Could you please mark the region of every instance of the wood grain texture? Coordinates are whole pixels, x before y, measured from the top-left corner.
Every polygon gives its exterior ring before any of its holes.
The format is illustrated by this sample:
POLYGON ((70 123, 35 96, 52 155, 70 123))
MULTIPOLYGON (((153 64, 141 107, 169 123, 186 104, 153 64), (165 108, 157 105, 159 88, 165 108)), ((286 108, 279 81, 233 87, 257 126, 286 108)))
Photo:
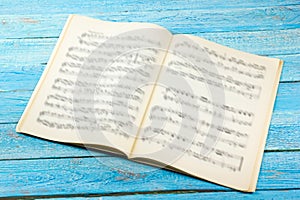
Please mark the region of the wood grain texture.
POLYGON ((165 1, 159 1, 151 0, 147 1, 139 0, 119 0, 117 3, 113 1, 109 1, 88 0, 90 1, 80 0, 75 1, 71 0, 62 0, 58 2, 45 0, 32 0, 29 2, 22 0, 17 0, 13 1, 7 0, 2 0, 0 6, 1 6, 0 13, 2 15, 7 14, 11 15, 16 14, 28 15, 33 14, 45 14, 45 10, 48 14, 77 13, 98 13, 114 11, 124 12, 135 11, 148 11, 159 10, 163 11, 170 10, 185 10, 204 9, 202 10, 220 9, 237 8, 242 9, 262 7, 273 6, 285 6, 298 5, 296 1, 292 0, 287 0, 283 1, 279 0, 260 0, 262 1, 250 0, 246 1, 240 0, 230 0, 226 1, 218 0, 212 0, 208 1, 190 0, 185 1, 181 0, 165 1))
MULTIPOLYGON (((67 18, 69 13, 80 14, 104 20, 112 21, 129 22, 133 21, 138 22, 146 22, 159 24, 165 27, 174 33, 221 32, 249 31, 266 30, 275 30, 296 28, 300 28, 300 6, 294 6, 263 7, 243 9, 238 8, 228 9, 219 9, 179 10, 174 9, 161 11, 158 7, 154 10, 146 11, 137 10, 133 11, 121 11, 110 10, 110 12, 101 12, 100 10, 97 12, 84 11, 67 12, 64 14, 34 14, 34 12, 24 17, 24 15, 0 15, 1 24, 0 25, 0 38, 14 38, 37 37, 51 37, 58 36, 67 18)), ((68 8, 72 9, 71 4, 68 8)), ((181 4, 185 3, 182 0, 181 4)))
POLYGON ((16 124, 0 124, 0 161, 3 160, 22 159, 20 160, 31 159, 35 159, 71 157, 81 157, 104 156, 110 156, 112 155, 102 153, 98 151, 92 151, 94 152, 89 151, 84 148, 77 147, 64 144, 60 143, 53 142, 22 134, 16 133, 15 128, 16 124))
MULTIPOLYGON (((0 161, 0 196, 35 196, 83 194, 89 195, 94 194, 106 194, 126 192, 165 191, 176 190, 217 191, 233 191, 227 188, 181 174, 165 170, 158 170, 152 167, 132 162, 121 158, 111 157, 101 157, 97 158, 73 158, 29 160, 22 160, 0 161)), ((271 189, 296 188, 300 185, 299 166, 300 152, 277 152, 265 154, 258 184, 258 189, 262 190, 271 189)))

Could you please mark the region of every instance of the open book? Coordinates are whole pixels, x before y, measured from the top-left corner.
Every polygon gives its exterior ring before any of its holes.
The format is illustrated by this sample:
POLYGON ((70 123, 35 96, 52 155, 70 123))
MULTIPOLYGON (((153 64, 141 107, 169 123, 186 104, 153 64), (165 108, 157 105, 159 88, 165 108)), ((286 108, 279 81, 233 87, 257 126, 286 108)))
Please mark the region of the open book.
POLYGON ((226 47, 195 36, 181 34, 173 35, 161 26, 145 23, 126 23, 108 22, 71 14, 68 20, 45 70, 17 126, 17 131, 50 140, 80 145, 126 155, 130 159, 171 169, 235 189, 250 192, 255 190, 282 66, 282 60, 253 55, 226 47))

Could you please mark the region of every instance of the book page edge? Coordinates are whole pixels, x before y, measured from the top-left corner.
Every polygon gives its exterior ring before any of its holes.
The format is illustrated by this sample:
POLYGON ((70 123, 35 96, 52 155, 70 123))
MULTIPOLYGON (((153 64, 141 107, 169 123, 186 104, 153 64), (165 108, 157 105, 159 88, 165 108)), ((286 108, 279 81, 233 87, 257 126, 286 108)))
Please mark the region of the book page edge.
POLYGON ((280 77, 283 65, 284 60, 279 60, 279 65, 277 70, 276 79, 274 80, 273 89, 271 96, 271 103, 270 101, 268 112, 265 121, 265 129, 262 136, 261 137, 260 143, 256 159, 254 167, 252 174, 252 179, 251 181, 248 189, 247 192, 255 192, 259 174, 262 162, 264 149, 265 149, 266 142, 269 130, 270 122, 271 122, 272 114, 274 108, 276 97, 278 89, 280 77))
POLYGON ((43 73, 34 90, 31 96, 25 109, 24 110, 22 115, 16 127, 16 132, 22 132, 22 127, 27 117, 27 115, 39 92, 44 82, 47 77, 49 71, 57 55, 58 50, 60 47, 66 35, 67 31, 70 26, 72 20, 75 15, 71 14, 68 18, 66 23, 60 35, 57 43, 55 47, 47 65, 43 73))

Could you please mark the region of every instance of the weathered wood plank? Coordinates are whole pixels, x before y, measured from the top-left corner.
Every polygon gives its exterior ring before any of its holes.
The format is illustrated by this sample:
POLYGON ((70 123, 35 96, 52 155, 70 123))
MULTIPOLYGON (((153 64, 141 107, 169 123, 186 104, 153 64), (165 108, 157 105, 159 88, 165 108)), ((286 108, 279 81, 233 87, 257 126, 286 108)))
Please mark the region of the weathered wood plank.
POLYGON ((19 90, 33 90, 41 76, 42 73, 45 67, 45 65, 40 65, 34 66, 30 65, 32 66, 18 66, 4 67, 0 67, 0 92, 4 92, 19 90))
MULTIPOLYGON (((169 171, 159 169, 125 160, 120 158, 108 157, 102 157, 98 158, 82 158, 60 159, 26 160, 0 161, 0 196, 34 196, 76 194, 101 194, 125 192, 134 192, 180 190, 190 190, 205 191, 209 190, 224 191, 233 191, 227 188, 194 178, 169 171)), ((277 152, 265 154, 258 183, 258 189, 262 190, 271 189, 275 189, 298 188, 300 183, 299 170, 299 166, 300 152, 277 152)))
POLYGON ((0 109, 4 109, 0 111, 0 123, 8 123, 17 122, 21 116, 29 99, 31 95, 32 91, 18 91, 14 92, 0 92, 0 97, 1 101, 0 102, 1 104, 0 109))
MULTIPOLYGON (((239 199, 275 199, 279 200, 294 199, 299 199, 300 193, 300 189, 287 189, 285 190, 275 190, 257 191, 254 193, 247 193, 227 191, 225 192, 211 192, 209 191, 205 192, 186 191, 178 191, 170 192, 169 194, 157 192, 149 194, 133 194, 113 196, 103 196, 99 195, 98 197, 72 197, 72 199, 77 200, 100 200, 100 196, 102 200, 109 200, 118 199, 122 200, 131 199, 129 200, 136 199, 142 199, 146 200, 151 199, 159 199, 163 200, 168 199, 178 199, 182 200, 201 199, 213 199, 220 200, 236 198, 239 199)), ((46 198, 49 200, 64 200, 68 197, 64 197, 62 198, 46 198)), ((84 196, 83 194, 78 196, 84 196)))
POLYGON ((285 55, 271 56, 277 58, 284 60, 284 63, 282 73, 280 79, 280 81, 299 81, 300 79, 300 54, 296 54, 292 55, 285 55))
MULTIPOLYGON (((179 33, 216 32, 225 32, 248 31, 267 30, 271 31, 285 29, 300 28, 300 6, 296 5, 297 6, 285 6, 242 9, 222 9, 200 10, 166 10, 162 12, 161 10, 149 11, 143 12, 139 10, 122 12, 116 11, 102 13, 98 12, 93 13, 89 11, 85 13, 79 12, 80 14, 104 20, 113 21, 128 22, 133 21, 155 23, 163 26, 174 33, 179 33)), ((69 13, 75 13, 73 12, 68 12, 68 14, 57 14, 53 15, 49 14, 45 15, 46 14, 12 15, 0 15, 1 24, 0 25, 0 38, 15 38, 38 37, 57 37, 59 34, 66 20, 69 13)))
POLYGON ((40 139, 26 135, 17 133, 15 132, 15 128, 16 124, 0 124, 0 160, 19 159, 55 158, 65 157, 100 156, 109 156, 111 155, 95 151, 91 152, 83 148, 72 146, 40 139))
POLYGON ((0 40, 0 64, 1 68, 5 67, 16 66, 24 66, 28 65, 31 66, 35 66, 47 62, 52 52, 57 41, 57 38, 51 38, 47 39, 39 39, 5 40, 0 40))
POLYGON ((216 42, 220 44, 248 52, 261 55, 286 54, 297 54, 300 49, 300 29, 292 29, 290 30, 269 31, 249 32, 234 32, 230 34, 225 32, 221 33, 196 33, 195 35, 206 38, 207 39, 216 42), (293 48, 289 47, 293 46, 293 48))
POLYGON ((203 9, 207 10, 216 9, 241 8, 253 8, 271 6, 280 6, 297 5, 298 2, 291 0, 279 1, 281 0, 271 0, 273 1, 265 0, 260 1, 250 0, 246 1, 240 0, 229 0, 225 2, 220 0, 192 0, 184 1, 180 0, 166 1, 155 1, 151 0, 147 1, 139 0, 121 0, 117 3, 114 1, 103 1, 91 0, 87 1, 83 0, 72 1, 68 0, 63 0, 58 2, 43 0, 32 0, 28 2, 21 0, 9 1, 11 0, 2 0, 0 6, 0 15, 11 14, 20 15, 31 14, 44 14, 45 11, 49 14, 87 13, 105 13, 113 11, 121 12, 140 11, 149 11, 158 10, 162 11, 173 10, 186 10, 203 9), (12 14, 12 7, 14 12, 12 14))

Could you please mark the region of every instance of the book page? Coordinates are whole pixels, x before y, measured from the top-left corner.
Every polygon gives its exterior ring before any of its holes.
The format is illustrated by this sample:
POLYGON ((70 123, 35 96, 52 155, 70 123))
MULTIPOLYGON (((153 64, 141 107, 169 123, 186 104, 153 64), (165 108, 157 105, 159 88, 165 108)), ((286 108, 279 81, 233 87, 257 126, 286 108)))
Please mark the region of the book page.
POLYGON ((186 35, 175 35, 170 46, 159 80, 156 85, 155 91, 148 114, 135 146, 133 156, 152 159, 161 162, 197 177, 243 191, 254 191, 256 184, 276 93, 281 69, 281 60, 273 59, 249 54, 225 47, 194 36, 186 35))
POLYGON ((146 83, 153 83, 156 79, 163 59, 166 55, 166 51, 160 51, 156 49, 167 49, 172 35, 165 29, 157 25, 142 23, 123 23, 107 22, 71 14, 50 60, 17 127, 17 131, 55 141, 95 145, 102 145, 119 149, 125 153, 129 153, 137 131, 143 112, 148 101, 152 85, 146 83))

